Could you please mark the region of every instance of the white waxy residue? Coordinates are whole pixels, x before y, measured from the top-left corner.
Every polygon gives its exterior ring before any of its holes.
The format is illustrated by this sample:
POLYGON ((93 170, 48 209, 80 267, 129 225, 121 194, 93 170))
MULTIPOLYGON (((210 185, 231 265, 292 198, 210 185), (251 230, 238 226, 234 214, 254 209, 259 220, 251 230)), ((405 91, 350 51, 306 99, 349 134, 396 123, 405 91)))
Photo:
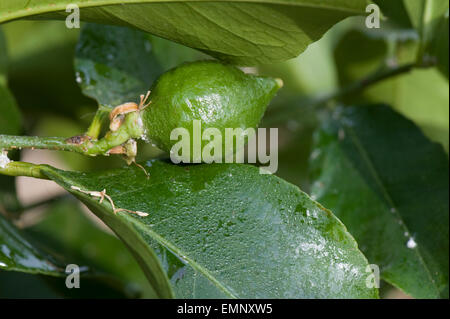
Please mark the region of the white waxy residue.
POLYGON ((6 151, 0 151, 0 168, 5 168, 7 164, 11 162, 12 161, 8 158, 7 153, 6 151))
POLYGON ((411 249, 415 248, 417 245, 417 244, 412 237, 410 237, 407 243, 407 247, 411 249))
POLYGON ((82 79, 79 72, 76 72, 76 81, 79 85, 80 84, 82 83, 82 79))

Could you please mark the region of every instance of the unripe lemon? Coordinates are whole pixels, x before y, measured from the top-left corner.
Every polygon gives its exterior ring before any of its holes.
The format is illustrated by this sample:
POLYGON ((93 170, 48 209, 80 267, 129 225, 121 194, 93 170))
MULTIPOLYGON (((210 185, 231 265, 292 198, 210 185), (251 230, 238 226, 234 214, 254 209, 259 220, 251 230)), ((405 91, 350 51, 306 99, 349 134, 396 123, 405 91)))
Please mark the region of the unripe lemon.
MULTIPOLYGON (((268 104, 282 84, 282 80, 246 74, 236 67, 212 61, 202 61, 184 64, 161 75, 152 87, 150 98, 151 104, 143 110, 141 116, 145 130, 145 138, 158 146, 162 150, 169 152, 177 141, 170 139, 171 133, 174 129, 183 128, 189 131, 191 139, 191 149, 193 144, 192 138, 194 138, 193 126, 194 120, 200 120, 202 132, 209 128, 217 128, 225 137, 225 128, 256 128, 264 113, 268 104)), ((201 140, 202 149, 208 141, 201 140)))

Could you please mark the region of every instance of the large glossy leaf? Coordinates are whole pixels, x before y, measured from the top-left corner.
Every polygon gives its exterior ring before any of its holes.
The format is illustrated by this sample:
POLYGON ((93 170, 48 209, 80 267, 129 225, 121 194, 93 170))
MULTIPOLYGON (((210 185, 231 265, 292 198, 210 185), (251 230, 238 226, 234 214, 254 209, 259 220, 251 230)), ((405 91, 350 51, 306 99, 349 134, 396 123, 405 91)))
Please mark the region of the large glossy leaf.
MULTIPOLYGON (((152 288, 155 295, 160 298, 169 298, 173 297, 173 291, 162 267, 155 253, 145 242, 139 233, 131 227, 129 223, 121 219, 117 215, 106 209, 100 210, 105 207, 94 200, 88 201, 84 197, 86 206, 91 208, 104 223, 112 229, 115 233, 125 244, 130 250, 145 274, 152 288)), ((76 183, 68 179, 61 174, 65 172, 54 169, 48 168, 46 170, 48 176, 64 185, 69 191, 74 192, 70 187, 76 183)), ((86 174, 80 173, 79 178, 86 174)), ((84 188, 84 185, 76 184, 84 188)), ((128 185, 122 184, 126 187, 128 185)), ((144 174, 144 179, 146 179, 144 174)))
POLYGON ((123 239, 137 257, 144 269, 155 274, 158 266, 149 264, 145 257, 155 249, 178 297, 191 298, 233 297, 312 298, 369 298, 378 296, 376 290, 366 287, 366 260, 345 228, 330 212, 313 201, 296 187, 274 176, 259 174, 258 168, 245 165, 205 165, 179 166, 157 161, 150 161, 144 164, 151 176, 148 180, 141 169, 134 166, 95 173, 66 172, 45 166, 41 168, 42 172, 79 198, 123 239), (105 200, 101 205, 97 199, 72 189, 72 185, 87 190, 104 190, 112 199, 116 207, 147 212, 149 216, 141 217, 125 212, 113 213, 110 205, 105 200))
POLYGON ((325 2, 320 0, 257 0, 249 2, 241 1, 166 1, 144 0, 94 0, 90 1, 56 0, 3 0, 0 4, 0 23, 14 19, 35 16, 64 19, 69 13, 64 12, 67 4, 77 4, 81 10, 81 19, 86 21, 133 26, 156 35, 203 51, 216 57, 241 64, 267 63, 284 60, 297 56, 312 42, 321 37, 324 32, 337 22, 349 16, 365 14, 366 0, 329 0, 325 2))
POLYGON ((318 133, 312 159, 315 183, 312 189, 313 196, 320 202, 333 210, 354 235, 370 262, 379 265, 384 279, 414 297, 421 298, 448 298, 449 247, 448 158, 440 146, 429 141, 413 123, 393 111, 388 106, 373 106, 349 107, 338 111, 323 127, 318 133))
POLYGON ((93 98, 101 105, 112 107, 125 102, 138 101, 140 95, 146 93, 155 79, 162 73, 178 63, 193 60, 200 55, 193 50, 162 39, 157 38, 140 31, 126 27, 110 26, 94 24, 86 24, 83 28, 76 48, 75 61, 76 79, 82 89, 84 94, 93 98))

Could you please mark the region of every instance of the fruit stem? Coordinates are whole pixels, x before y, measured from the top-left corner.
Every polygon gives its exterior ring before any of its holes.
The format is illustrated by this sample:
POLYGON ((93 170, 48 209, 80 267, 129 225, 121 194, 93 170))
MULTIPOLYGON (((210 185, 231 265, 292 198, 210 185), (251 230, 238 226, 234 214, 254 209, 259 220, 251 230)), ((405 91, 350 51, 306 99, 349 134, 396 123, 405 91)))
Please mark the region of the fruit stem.
POLYGON ((93 139, 98 139, 101 133, 102 129, 107 122, 108 116, 110 109, 106 107, 100 106, 97 111, 86 133, 86 135, 92 138, 93 139))
POLYGON ((117 146, 121 145, 134 138, 140 138, 144 132, 139 112, 134 112, 126 115, 124 121, 117 131, 108 131, 102 139, 98 140, 94 140, 90 137, 85 135, 77 136, 67 139, 59 137, 36 137, 22 136, 0 135, 0 150, 7 150, 21 148, 32 148, 75 152, 90 156, 103 155, 109 155, 108 151, 117 146))
POLYGON ((41 166, 34 164, 25 162, 15 161, 7 163, 4 167, 0 166, 0 174, 4 175, 13 176, 21 176, 32 177, 42 179, 50 179, 41 172, 41 166))
POLYGON ((67 139, 59 137, 46 137, 24 136, 0 135, 0 149, 14 149, 29 148, 44 149, 53 150, 72 151, 76 152, 80 151, 81 145, 79 144, 74 144, 67 142, 67 139))

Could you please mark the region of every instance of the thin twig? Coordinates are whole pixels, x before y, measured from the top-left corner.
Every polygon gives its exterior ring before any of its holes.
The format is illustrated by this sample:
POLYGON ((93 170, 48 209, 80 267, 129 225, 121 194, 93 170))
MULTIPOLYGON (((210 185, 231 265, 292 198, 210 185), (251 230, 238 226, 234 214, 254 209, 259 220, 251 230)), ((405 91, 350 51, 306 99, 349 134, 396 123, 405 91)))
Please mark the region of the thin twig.
POLYGON ((414 68, 418 66, 414 63, 411 63, 396 67, 383 67, 366 77, 334 92, 323 97, 318 99, 315 103, 315 105, 320 105, 325 103, 331 100, 337 100, 350 95, 355 95, 363 91, 369 87, 378 83, 384 80, 406 73, 410 72, 414 68))
MULTIPOLYGON (((315 97, 309 98, 305 98, 302 103, 302 105, 314 108, 320 108, 332 101, 336 101, 345 98, 345 97, 358 94, 370 87, 387 79, 395 77, 409 72, 416 68, 427 68, 434 65, 431 60, 430 62, 419 64, 411 63, 393 67, 391 66, 384 65, 379 69, 373 73, 345 87, 337 89, 336 91, 326 94, 321 94, 315 97)), ((273 110, 275 112, 284 112, 283 116, 277 118, 276 122, 281 122, 286 119, 290 119, 295 117, 295 113, 299 111, 300 107, 296 104, 278 108, 273 110)))

